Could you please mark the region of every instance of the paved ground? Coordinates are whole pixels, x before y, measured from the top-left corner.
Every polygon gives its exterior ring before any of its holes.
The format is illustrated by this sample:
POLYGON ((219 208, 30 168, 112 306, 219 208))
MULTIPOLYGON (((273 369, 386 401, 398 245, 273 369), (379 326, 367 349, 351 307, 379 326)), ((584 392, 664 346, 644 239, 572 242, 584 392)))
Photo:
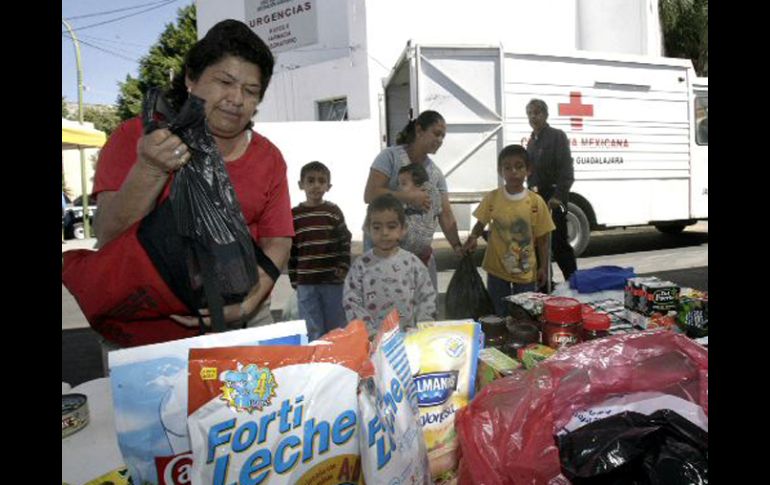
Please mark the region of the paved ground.
MULTIPOLYGON (((708 222, 691 227, 684 233, 675 237, 667 237, 647 228, 637 228, 594 233, 591 244, 583 257, 577 259, 580 270, 602 265, 632 266, 638 275, 655 275, 672 281, 682 286, 708 290, 708 222)), ((100 347, 96 338, 71 294, 62 285, 62 380, 74 386, 82 382, 102 376, 100 347)), ((434 246, 437 258, 439 299, 439 319, 443 318, 444 296, 457 260, 445 240, 436 240, 434 246)), ((278 320, 292 291, 285 273, 279 279, 272 295, 271 310, 278 320)), ((82 248, 93 249, 94 239, 80 241, 72 240, 62 243, 62 251, 82 248)), ((362 244, 354 242, 352 252, 354 256, 361 255, 362 244)), ((480 248, 474 256, 476 263, 480 265, 484 250, 480 248)), ((557 283, 563 281, 559 271, 555 270, 554 279, 557 283)), ((485 272, 479 268, 482 278, 486 278, 485 272)))
MULTIPOLYGON (((703 222, 689 228, 683 234, 673 237, 664 236, 649 228, 634 228, 626 230, 617 230, 594 233, 591 244, 583 257, 578 258, 578 268, 585 269, 601 265, 632 266, 638 274, 658 273, 701 267, 708 267, 708 222, 703 222), (655 248, 648 251, 644 248, 655 248)), ((445 240, 437 239, 434 244, 437 258, 438 276, 438 289, 441 296, 445 292, 457 261, 445 240)), ((62 285, 62 330, 88 328, 88 323, 70 293, 62 285)), ((271 310, 275 316, 280 316, 292 292, 287 275, 280 276, 272 295, 271 310)), ((87 240, 69 240, 62 244, 62 251, 85 248, 92 249, 95 242, 94 238, 87 240)), ((352 247, 354 257, 362 253, 362 243, 354 241, 352 247)), ((473 257, 479 267, 483 256, 483 248, 480 247, 473 257)), ((698 280, 699 284, 687 286, 698 287, 707 286, 707 271, 703 282, 698 280)), ((563 281, 560 271, 555 270, 554 279, 557 283, 563 281)), ((478 270, 485 280, 486 275, 482 268, 478 270)))

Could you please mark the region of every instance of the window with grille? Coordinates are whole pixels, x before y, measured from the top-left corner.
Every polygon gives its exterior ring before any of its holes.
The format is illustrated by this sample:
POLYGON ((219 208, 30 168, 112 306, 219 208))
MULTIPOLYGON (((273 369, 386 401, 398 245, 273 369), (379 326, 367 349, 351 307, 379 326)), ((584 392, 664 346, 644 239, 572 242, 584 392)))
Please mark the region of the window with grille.
POLYGON ((317 112, 319 121, 344 121, 348 120, 347 101, 347 97, 345 97, 317 102, 318 109, 317 112))

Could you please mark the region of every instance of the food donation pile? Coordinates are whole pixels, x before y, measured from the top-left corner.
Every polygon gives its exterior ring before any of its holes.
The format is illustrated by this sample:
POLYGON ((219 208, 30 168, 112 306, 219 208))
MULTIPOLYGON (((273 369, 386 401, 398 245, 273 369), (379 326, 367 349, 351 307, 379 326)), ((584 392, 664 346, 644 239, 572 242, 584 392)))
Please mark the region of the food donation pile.
POLYGON ((692 464, 686 468, 664 467, 668 479, 707 477, 708 403, 708 349, 690 339, 708 335, 707 295, 658 280, 632 278, 627 282, 624 301, 606 300, 584 304, 574 299, 527 293, 507 297, 511 316, 424 323, 402 333, 394 310, 370 343, 364 323, 355 321, 307 345, 305 334, 285 322, 270 327, 285 329, 278 337, 259 336, 251 329, 223 334, 118 351, 110 355, 118 443, 134 484, 303 484, 588 483, 591 477, 622 481, 640 473, 662 473, 648 455, 628 451, 622 459, 607 460, 587 436, 598 435, 632 449, 621 437, 639 427, 656 430, 644 436, 644 453, 692 464), (669 458, 672 434, 680 454, 669 458))

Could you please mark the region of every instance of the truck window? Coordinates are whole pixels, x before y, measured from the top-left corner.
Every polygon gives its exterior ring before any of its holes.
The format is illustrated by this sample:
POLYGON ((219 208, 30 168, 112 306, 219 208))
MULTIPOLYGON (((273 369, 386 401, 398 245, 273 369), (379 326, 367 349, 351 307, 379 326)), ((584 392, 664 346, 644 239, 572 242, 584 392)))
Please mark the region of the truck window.
POLYGON ((708 95, 698 95, 695 99, 695 123, 696 143, 699 145, 708 145, 708 95))

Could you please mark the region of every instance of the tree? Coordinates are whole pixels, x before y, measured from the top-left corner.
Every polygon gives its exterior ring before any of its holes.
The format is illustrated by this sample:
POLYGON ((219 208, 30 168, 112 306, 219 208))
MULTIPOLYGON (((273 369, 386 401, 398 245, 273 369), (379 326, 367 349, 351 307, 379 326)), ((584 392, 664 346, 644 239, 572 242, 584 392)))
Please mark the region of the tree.
POLYGON ((117 103, 117 114, 121 120, 125 120, 137 115, 141 111, 142 97, 142 92, 140 88, 140 80, 128 74, 124 83, 120 83, 120 93, 117 103))
POLYGON ((659 7, 665 54, 670 57, 685 58, 691 59, 697 74, 701 76, 708 76, 708 0, 659 0, 659 7))
POLYGON ((84 121, 92 122, 97 130, 105 132, 108 137, 121 121, 116 107, 110 106, 88 105, 84 109, 84 113, 83 115, 84 121))
POLYGON ((70 114, 66 104, 65 98, 66 97, 62 96, 62 118, 69 119, 70 114))
POLYGON ((172 76, 181 71, 185 55, 197 40, 196 19, 196 13, 195 4, 178 9, 176 24, 168 24, 156 43, 151 47, 149 53, 140 59, 139 74, 137 79, 127 74, 126 81, 120 84, 120 92, 117 102, 117 113, 122 121, 140 114, 143 96, 150 87, 157 86, 166 89, 170 88, 172 76))

